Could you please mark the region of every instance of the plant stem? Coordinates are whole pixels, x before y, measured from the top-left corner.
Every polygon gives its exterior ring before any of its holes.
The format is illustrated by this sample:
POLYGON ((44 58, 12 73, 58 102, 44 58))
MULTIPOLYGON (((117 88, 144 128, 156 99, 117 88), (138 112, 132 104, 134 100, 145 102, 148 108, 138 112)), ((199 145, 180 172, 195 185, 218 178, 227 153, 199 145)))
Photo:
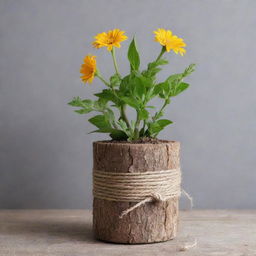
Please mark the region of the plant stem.
POLYGON ((158 116, 164 109, 169 103, 169 99, 166 99, 163 105, 159 111, 153 116, 155 117, 152 117, 152 120, 153 122, 158 119, 158 116))
POLYGON ((95 76, 99 78, 106 86, 110 87, 110 85, 101 75, 98 69, 95 74, 95 76))
MULTIPOLYGON (((128 128, 130 129, 130 124, 125 112, 126 105, 124 104, 125 105, 121 105, 120 109, 120 113, 121 117, 125 122, 128 128)), ((111 53, 113 61, 114 66, 116 73, 117 74, 120 79, 121 77, 121 76, 118 70, 118 68, 116 60, 115 48, 113 47, 111 51, 111 53)), ((113 91, 116 96, 114 89, 112 88, 113 91)))
POLYGON ((117 62, 116 61, 115 48, 113 47, 111 51, 111 53, 114 65, 115 69, 117 75, 121 78, 121 76, 118 70, 117 62))
POLYGON ((145 136, 145 132, 146 122, 144 119, 143 124, 142 130, 143 132, 143 136, 142 134, 143 138, 145 136))
POLYGON ((122 105, 121 104, 120 113, 121 113, 121 117, 125 122, 128 128, 130 129, 130 124, 125 112, 126 106, 126 104, 122 105))
POLYGON ((158 61, 166 51, 166 50, 165 46, 163 46, 160 53, 157 58, 156 61, 158 61))
POLYGON ((118 130, 119 129, 114 120, 113 125, 116 130, 118 130))
POLYGON ((137 116, 135 125, 134 134, 134 138, 135 140, 139 138, 139 126, 140 124, 139 113, 137 109, 137 116))

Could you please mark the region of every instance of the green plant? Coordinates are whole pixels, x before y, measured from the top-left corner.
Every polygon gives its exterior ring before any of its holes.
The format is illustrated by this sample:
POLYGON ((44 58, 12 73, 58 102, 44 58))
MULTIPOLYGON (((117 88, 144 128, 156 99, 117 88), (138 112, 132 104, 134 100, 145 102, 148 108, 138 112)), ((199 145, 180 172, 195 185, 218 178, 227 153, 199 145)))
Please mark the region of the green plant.
POLYGON ((178 95, 189 87, 189 84, 184 82, 184 78, 191 74, 195 68, 195 64, 191 64, 182 73, 170 75, 165 81, 158 83, 156 80, 157 73, 161 71, 161 67, 168 64, 168 60, 163 58, 164 53, 171 50, 182 55, 185 53, 185 44, 182 39, 175 36, 168 30, 158 29, 155 33, 156 35, 155 40, 159 42, 162 46, 160 54, 153 62, 149 63, 145 70, 140 70, 140 56, 136 45, 135 38, 131 41, 128 51, 128 59, 130 63, 130 70, 129 74, 123 77, 120 75, 115 55, 115 47, 120 47, 120 42, 127 39, 123 32, 117 29, 104 33, 99 34, 94 38, 96 39, 93 43, 94 47, 100 48, 105 46, 111 53, 115 69, 115 73, 108 81, 103 78, 96 66, 96 57, 88 55, 84 58, 84 63, 81 67, 82 80, 85 82, 92 82, 95 76, 99 78, 107 87, 99 93, 95 94, 97 100, 83 99, 76 97, 68 104, 79 109, 74 111, 80 114, 86 114, 92 112, 98 112, 99 114, 87 120, 98 128, 92 132, 108 133, 112 139, 133 141, 145 137, 156 138, 161 131, 167 126, 173 122, 163 118, 165 108, 170 103, 172 98, 178 95), (159 110, 155 110, 155 106, 150 105, 151 100, 156 97, 162 98, 163 103, 159 110), (126 111, 127 106, 133 108, 136 112, 136 120, 130 120, 127 116, 126 111))

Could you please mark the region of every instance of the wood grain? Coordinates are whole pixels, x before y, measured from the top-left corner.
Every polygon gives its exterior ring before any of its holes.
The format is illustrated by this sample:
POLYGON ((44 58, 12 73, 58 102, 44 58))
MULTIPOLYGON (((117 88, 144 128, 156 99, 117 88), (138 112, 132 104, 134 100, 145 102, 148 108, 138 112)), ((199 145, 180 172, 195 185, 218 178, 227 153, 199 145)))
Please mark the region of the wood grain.
MULTIPOLYGON (((119 243, 128 243, 132 244, 160 242, 172 239, 176 236, 177 232, 178 218, 178 198, 173 198, 164 202, 148 203, 136 209, 121 219, 119 217, 122 211, 127 209, 136 203, 107 201, 102 199, 94 198, 93 205, 93 224, 95 237, 101 240, 119 243)), ((166 170, 180 167, 179 155, 180 149, 180 143, 171 141, 158 144, 141 144, 119 143, 94 142, 93 146, 94 164, 94 169, 107 172, 140 172, 166 170)))

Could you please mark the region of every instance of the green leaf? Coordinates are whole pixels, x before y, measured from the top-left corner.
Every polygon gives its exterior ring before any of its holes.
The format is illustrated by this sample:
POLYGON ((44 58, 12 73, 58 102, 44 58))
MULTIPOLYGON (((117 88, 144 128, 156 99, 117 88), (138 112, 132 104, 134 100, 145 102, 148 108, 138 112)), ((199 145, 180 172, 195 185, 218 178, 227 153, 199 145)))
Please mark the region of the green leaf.
POLYGON ((139 119, 141 120, 145 120, 149 117, 149 113, 146 109, 143 109, 139 110, 138 114, 139 112, 139 119))
POLYGON ((161 83, 155 86, 153 91, 153 95, 157 95, 162 91, 163 87, 163 83, 161 83))
POLYGON ((145 94, 145 86, 147 86, 147 84, 148 80, 147 82, 142 76, 138 77, 135 77, 132 81, 134 84, 134 92, 135 96, 139 98, 139 99, 143 98, 143 97, 145 94))
POLYGON ((143 84, 141 83, 137 83, 135 86, 134 90, 135 96, 139 98, 139 99, 143 98, 143 97, 145 94, 145 88, 143 84))
POLYGON ((159 60, 152 62, 148 64, 148 69, 153 69, 159 66, 168 64, 169 63, 168 60, 161 58, 159 60))
POLYGON ((167 119, 162 119, 160 120, 159 120, 155 122, 149 124, 149 128, 148 130, 150 134, 150 136, 157 136, 159 132, 163 130, 166 126, 172 123, 173 122, 167 119))
POLYGON ((82 101, 80 98, 81 97, 75 97, 71 100, 73 101, 71 101, 67 104, 75 107, 81 107, 82 101))
POLYGON ((158 66, 162 65, 166 65, 170 62, 167 60, 162 58, 160 59, 157 61, 156 62, 157 67, 158 66))
POLYGON ((182 78, 182 74, 176 74, 169 76, 166 80, 166 82, 170 85, 174 85, 178 84, 181 80, 182 78))
MULTIPOLYGON (((162 93, 163 95, 164 89, 165 85, 166 87, 165 83, 160 83, 156 85, 155 86, 152 92, 149 96, 149 99, 151 99, 158 95, 160 98, 162 93)), ((164 99, 164 96, 163 97, 164 99)))
POLYGON ((178 84, 176 88, 175 89, 175 90, 171 96, 173 97, 176 96, 185 90, 189 87, 189 84, 188 83, 180 82, 182 83, 178 84))
POLYGON ((188 68, 187 67, 183 73, 183 77, 185 77, 189 75, 195 71, 195 68, 196 64, 190 64, 188 68))
POLYGON ((153 87, 154 85, 153 80, 150 78, 144 76, 140 74, 137 74, 136 79, 137 83, 139 83, 143 84, 144 87, 149 88, 153 87))
POLYGON ((165 99, 169 98, 169 96, 171 88, 171 84, 167 83, 169 82, 167 81, 164 82, 159 84, 155 87, 159 87, 157 88, 155 93, 157 93, 158 91, 158 93, 161 98, 165 98, 165 99))
POLYGON ((159 59, 159 60, 149 63, 148 66, 147 70, 144 70, 142 73, 144 76, 152 78, 154 80, 156 75, 160 70, 161 72, 161 68, 159 68, 159 66, 168 64, 168 61, 165 59, 159 59))
POLYGON ((107 100, 103 98, 100 98, 96 101, 94 101, 94 105, 93 106, 95 111, 104 112, 104 111, 107 106, 107 102, 108 102, 107 100))
POLYGON ((139 70, 140 63, 140 59, 139 54, 137 49, 136 44, 135 38, 134 37, 130 44, 128 51, 128 57, 131 67, 132 70, 139 70))
POLYGON ((111 109, 107 108, 104 114, 105 114, 106 119, 112 124, 115 122, 115 117, 114 113, 111 109))
POLYGON ((129 97, 122 97, 121 99, 127 104, 132 107, 136 109, 139 109, 139 104, 136 99, 129 97))
POLYGON ((111 126, 105 115, 97 115, 93 117, 88 120, 91 123, 97 127, 97 128, 102 129, 111 128, 111 126))
POLYGON ((193 72, 195 71, 195 64, 190 64, 184 71, 183 73, 172 76, 167 79, 169 83, 171 86, 171 91, 170 95, 171 97, 176 96, 185 90, 189 87, 189 84, 185 83, 182 82, 182 81, 185 77, 189 75, 193 72))
POLYGON ((182 92, 189 87, 189 84, 182 82, 183 77, 183 73, 179 74, 175 74, 168 77, 165 82, 161 84, 161 86, 163 89, 160 93, 160 97, 162 96, 161 93, 163 94, 164 98, 167 98, 176 96, 182 92))
POLYGON ((124 120, 121 119, 117 122, 120 127, 123 131, 126 131, 128 129, 127 125, 124 120))
POLYGON ((120 85, 121 81, 121 80, 118 74, 116 74, 110 77, 110 84, 113 86, 111 87, 116 87, 120 85))
POLYGON ((121 91, 124 95, 128 90, 128 89, 130 82, 130 75, 128 75, 124 77, 121 82, 120 87, 120 93, 121 91))
POLYGON ((130 80, 130 93, 128 94, 135 96, 135 97, 140 105, 144 105, 145 104, 151 99, 150 96, 153 90, 154 84, 151 78, 149 78, 145 77, 138 72, 136 72, 132 78, 130 80))
POLYGON ((131 127, 133 131, 135 128, 135 122, 136 124, 135 120, 131 120, 131 127))
POLYGON ((72 101, 68 103, 70 105, 76 107, 88 107, 86 108, 92 107, 93 103, 93 101, 88 99, 83 100, 79 97, 74 97, 72 101))
POLYGON ((120 130, 112 130, 111 134, 110 132, 110 137, 114 140, 127 140, 128 138, 128 137, 125 132, 124 132, 120 130))
POLYGON ((73 111, 79 114, 86 114, 92 111, 88 109, 81 109, 73 111))
POLYGON ((173 122, 167 119, 160 119, 162 120, 158 120, 157 123, 159 126, 163 128, 168 125, 172 123, 173 123, 173 122))
POLYGON ((81 107, 81 109, 77 110, 74 111, 77 113, 82 114, 86 114, 94 110, 94 106, 93 108, 94 102, 92 100, 88 100, 88 99, 83 100, 79 97, 74 97, 72 101, 68 103, 70 105, 74 107, 81 107))
POLYGON ((111 101, 116 104, 120 103, 119 102, 119 100, 115 95, 111 89, 104 89, 101 93, 93 94, 96 96, 102 99, 106 99, 107 101, 111 101))

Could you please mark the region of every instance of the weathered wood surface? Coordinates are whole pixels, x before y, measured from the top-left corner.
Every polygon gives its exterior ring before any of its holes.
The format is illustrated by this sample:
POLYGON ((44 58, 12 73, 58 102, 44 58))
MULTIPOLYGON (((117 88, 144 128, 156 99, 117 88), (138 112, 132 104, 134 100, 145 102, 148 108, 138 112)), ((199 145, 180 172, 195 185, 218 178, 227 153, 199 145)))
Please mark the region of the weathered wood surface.
POLYGON ((0 210, 0 256, 7 256, 88 256, 126 256, 130 255, 135 256, 170 256, 174 255, 189 256, 256 256, 256 211, 231 211, 221 210, 215 211, 206 210, 181 212, 180 230, 176 239, 167 242, 143 245, 126 245, 101 242, 94 239, 92 233, 92 216, 91 211, 85 210, 0 210), (190 243, 197 239, 197 247, 186 251, 180 251, 185 242, 190 243))
MULTIPOLYGON (((93 224, 95 236, 99 239, 119 243, 149 243, 169 240, 174 238, 177 234, 178 220, 178 198, 173 198, 164 202, 148 203, 136 209, 123 218, 119 218, 120 213, 137 203, 121 202, 117 202, 94 198, 93 207, 93 224)), ((107 172, 123 172, 125 173, 155 171, 180 168, 180 161, 179 157, 180 149, 180 143, 173 141, 168 141, 158 144, 152 144, 148 143, 144 144, 116 143, 93 142, 94 169, 107 172)))

